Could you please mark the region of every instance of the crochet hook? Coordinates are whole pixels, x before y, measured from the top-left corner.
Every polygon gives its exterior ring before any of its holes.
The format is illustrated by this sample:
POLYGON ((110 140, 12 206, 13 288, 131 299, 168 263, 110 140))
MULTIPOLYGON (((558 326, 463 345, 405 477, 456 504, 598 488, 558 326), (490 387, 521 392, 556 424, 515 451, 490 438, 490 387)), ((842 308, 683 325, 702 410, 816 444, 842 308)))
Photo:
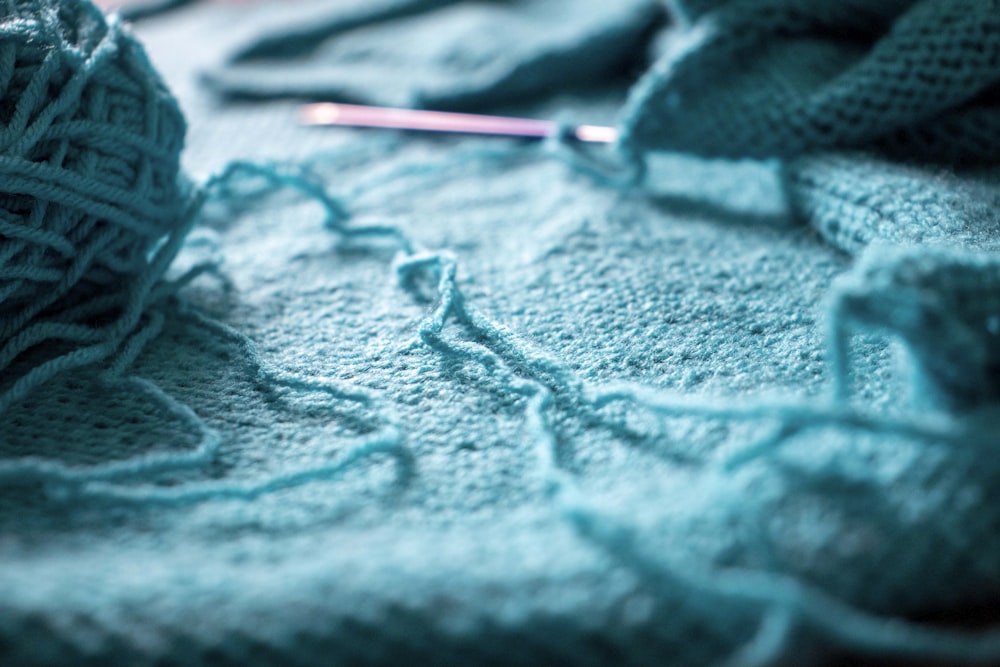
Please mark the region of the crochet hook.
MULTIPOLYGON (((520 137, 527 138, 544 138, 554 136, 567 130, 555 122, 545 120, 461 113, 334 103, 316 103, 300 106, 300 122, 305 125, 362 127, 520 137)), ((617 140, 617 130, 613 127, 590 125, 579 125, 568 128, 568 135, 582 142, 613 143, 617 140)))

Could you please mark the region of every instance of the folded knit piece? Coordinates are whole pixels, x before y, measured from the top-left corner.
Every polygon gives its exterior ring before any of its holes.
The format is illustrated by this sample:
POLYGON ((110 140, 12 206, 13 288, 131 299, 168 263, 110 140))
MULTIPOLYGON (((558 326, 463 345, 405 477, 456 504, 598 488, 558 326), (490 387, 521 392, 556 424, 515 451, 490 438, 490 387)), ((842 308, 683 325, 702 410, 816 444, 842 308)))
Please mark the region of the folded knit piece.
POLYGON ((151 0, 149 2, 132 5, 125 9, 121 10, 122 17, 133 21, 147 18, 182 7, 194 0, 151 0))
MULTIPOLYGON (((777 429, 733 458, 726 486, 752 475, 735 495, 760 508, 760 549, 779 571, 790 572, 864 608, 956 618, 993 603, 1000 551, 994 537, 997 516, 992 510, 997 471, 986 451, 997 435, 1000 289, 1000 180, 994 167, 945 173, 937 164, 997 163, 1000 153, 1000 111, 995 93, 1000 73, 1000 11, 990 2, 811 3, 676 2, 677 29, 663 41, 665 56, 632 91, 621 121, 623 147, 642 160, 657 151, 688 151, 711 157, 780 157, 786 195, 795 215, 813 225, 828 242, 861 260, 832 286, 828 299, 829 354, 839 415, 827 421, 820 411, 796 416, 790 406, 694 410, 732 419, 771 413, 777 429), (872 376, 871 360, 859 360, 850 336, 857 331, 887 335, 900 343, 904 381, 895 391, 918 411, 944 416, 942 435, 923 434, 915 411, 890 428, 871 422, 861 429, 880 433, 847 435, 852 423, 849 395, 886 386, 887 377, 872 376), (889 544, 897 534, 899 553, 889 544), (960 561, 959 570, 941 571, 960 561)), ((685 414, 685 408, 652 397, 648 402, 667 414, 685 414)), ((709 493, 709 506, 724 506, 731 490, 709 493)), ((732 587, 744 593, 753 586, 736 580, 732 587)))
POLYGON ((0 5, 0 412, 58 373, 128 355, 129 341, 147 339, 157 327, 149 312, 169 291, 160 282, 194 222, 189 210, 191 187, 179 169, 186 125, 178 103, 151 66, 143 48, 119 21, 108 22, 89 0, 1 0, 0 5))
POLYGON ((690 151, 704 156, 781 157, 785 188, 792 210, 838 249, 857 255, 875 241, 881 247, 868 255, 848 292, 834 291, 835 312, 830 326, 839 330, 844 319, 896 333, 915 355, 914 397, 954 409, 985 406, 996 400, 992 298, 1000 237, 1000 179, 995 167, 1000 157, 1000 3, 956 2, 817 3, 782 0, 748 3, 738 2, 676 2, 677 29, 664 41, 666 54, 633 89, 621 119, 623 148, 637 160, 661 150, 690 151), (878 287, 874 276, 904 276, 878 287), (905 277, 916 271, 922 278, 909 287, 905 277))
POLYGON ((857 254, 873 241, 902 245, 947 245, 977 250, 1000 251, 1000 179, 994 171, 954 172, 908 163, 893 162, 878 154, 841 152, 806 155, 787 161, 783 166, 786 190, 791 204, 801 218, 810 222, 828 242, 848 253, 857 254))
POLYGON ((888 2, 814 2, 810 0, 741 0, 688 3, 680 0, 681 16, 687 18, 669 51, 633 90, 621 121, 623 143, 637 152, 656 149, 689 151, 708 156, 731 157, 789 156, 821 149, 878 146, 902 158, 943 162, 996 161, 1000 144, 1000 4, 994 0, 895 0, 888 2))
POLYGON ((259 24, 259 33, 235 49, 224 66, 208 71, 202 79, 208 87, 226 96, 258 98, 287 97, 349 101, 394 106, 440 108, 472 107, 499 103, 581 84, 594 84, 642 58, 641 43, 661 14, 655 0, 571 0, 555 3, 538 0, 485 0, 474 2, 431 0, 380 0, 376 2, 316 3, 283 7, 287 15, 277 27, 270 23, 259 24))

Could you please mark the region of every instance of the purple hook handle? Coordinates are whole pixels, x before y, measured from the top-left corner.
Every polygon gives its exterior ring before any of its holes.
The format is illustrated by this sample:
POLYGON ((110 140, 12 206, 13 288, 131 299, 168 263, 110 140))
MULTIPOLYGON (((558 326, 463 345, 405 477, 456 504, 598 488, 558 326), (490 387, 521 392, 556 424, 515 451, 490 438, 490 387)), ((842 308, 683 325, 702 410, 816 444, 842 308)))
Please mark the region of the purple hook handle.
MULTIPOLYGON (((528 138, 543 138, 555 135, 562 130, 557 123, 545 120, 446 112, 333 103, 318 103, 300 106, 300 120, 304 125, 365 127, 523 137, 528 138)), ((614 127, 588 125, 580 125, 571 129, 571 133, 578 141, 601 143, 614 143, 618 137, 614 127)))

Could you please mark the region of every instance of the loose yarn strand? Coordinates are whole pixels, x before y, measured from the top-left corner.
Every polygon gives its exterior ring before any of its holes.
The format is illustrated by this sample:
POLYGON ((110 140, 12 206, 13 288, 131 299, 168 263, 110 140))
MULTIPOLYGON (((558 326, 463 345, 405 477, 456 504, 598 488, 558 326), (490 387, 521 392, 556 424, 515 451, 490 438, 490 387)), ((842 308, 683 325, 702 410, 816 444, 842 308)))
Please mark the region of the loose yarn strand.
MULTIPOLYGON (((524 426, 536 444, 538 473, 565 519, 587 540, 658 586, 675 587, 762 609, 764 621, 757 636, 733 656, 733 664, 765 664, 788 651, 793 624, 806 623, 839 646, 885 655, 980 661, 1000 659, 1000 631, 968 633, 930 628, 899 619, 875 615, 843 603, 814 587, 780 574, 760 571, 676 569, 640 554, 635 529, 593 506, 572 475, 559 464, 558 438, 546 413, 559 403, 554 398, 582 387, 557 366, 525 347, 522 341, 472 308, 465 300, 456 283, 457 261, 448 254, 423 251, 398 259, 395 266, 404 287, 415 285, 414 273, 425 270, 438 277, 437 301, 418 329, 423 343, 447 356, 458 356, 478 363, 509 388, 527 397, 524 426), (469 328, 482 343, 447 342, 441 335, 449 318, 469 328)), ((777 420, 780 425, 771 436, 724 461, 719 472, 727 476, 751 459, 761 457, 798 432, 825 424, 897 437, 967 446, 974 433, 933 421, 896 420, 859 413, 838 399, 813 405, 751 403, 744 406, 722 407, 698 401, 678 401, 644 388, 610 387, 587 390, 590 409, 596 412, 612 402, 623 400, 667 416, 697 416, 729 420, 777 420)), ((832 327, 842 326, 838 318, 832 327)), ((669 589, 660 593, 669 598, 669 589)))
MULTIPOLYGON (((793 628, 807 627, 835 645, 887 655, 1000 661, 1000 632, 963 633, 926 627, 864 611, 790 575, 760 570, 713 569, 677 563, 644 550, 639 524, 592 499, 561 445, 566 416, 582 416, 585 427, 621 433, 605 408, 618 401, 663 417, 692 417, 777 424, 773 431, 708 472, 730 482, 749 462, 774 463, 768 456, 794 436, 822 425, 912 440, 986 449, 985 435, 968 440, 964 429, 923 420, 904 421, 863 414, 847 404, 847 334, 835 333, 831 357, 837 384, 834 400, 802 405, 788 402, 729 405, 704 401, 680 401, 652 390, 634 387, 589 387, 571 370, 474 306, 463 293, 458 258, 445 250, 428 250, 400 226, 385 222, 351 224, 358 200, 405 175, 417 177, 471 164, 502 164, 523 151, 475 147, 432 166, 417 162, 373 176, 334 198, 305 168, 235 162, 194 189, 178 173, 184 119, 139 49, 113 20, 109 25, 84 1, 5 0, 11 15, 24 20, 0 23, 0 36, 28 29, 32 38, 22 52, 0 45, 0 85, 6 99, 19 99, 12 112, 0 110, 0 225, 25 227, 0 247, 0 320, 10 323, 0 329, 0 414, 60 373, 85 366, 101 368, 100 381, 146 396, 197 442, 194 446, 83 467, 32 456, 0 463, 0 484, 40 486, 55 503, 106 502, 137 508, 169 509, 216 501, 247 502, 312 483, 332 481, 363 464, 389 457, 395 465, 394 492, 404 492, 417 464, 393 415, 364 388, 275 368, 264 362, 251 339, 196 313, 183 313, 216 335, 237 344, 260 390, 315 392, 378 414, 376 434, 345 445, 335 459, 250 481, 205 480, 165 486, 154 483, 164 473, 201 471, 216 461, 225 442, 194 410, 147 380, 125 374, 133 362, 164 325, 163 303, 214 263, 203 263, 172 282, 163 279, 209 202, 226 202, 255 183, 264 194, 288 187, 321 206, 326 227, 344 239, 380 239, 394 243, 399 251, 393 266, 400 288, 419 304, 431 303, 418 325, 418 341, 444 360, 480 364, 487 380, 516 395, 524 415, 523 432, 533 451, 534 473, 556 515, 582 539, 640 580, 659 601, 682 595, 697 601, 699 614, 718 608, 744 610, 758 620, 755 630, 731 660, 762 664, 789 652, 793 628), (29 368, 27 355, 54 341, 56 352, 29 368), (125 99, 125 113, 112 113, 110 97, 125 99), (454 340, 448 326, 461 327, 471 340, 454 340), (81 25, 67 30, 62 17, 74 15, 81 25), (107 86, 122 86, 122 96, 108 96, 107 86), (45 96, 53 83, 62 87, 53 100, 45 96), (136 122, 118 127, 119 115, 136 122)), ((642 177, 641 164, 623 178, 556 149, 555 156, 607 187, 628 187, 642 177)), ((759 505, 751 502, 741 521, 762 522, 759 505)), ((860 319, 859 309, 841 315, 860 319)))
MULTIPOLYGON (((149 507, 156 505, 179 506, 214 500, 251 500, 261 496, 318 481, 330 481, 373 456, 388 455, 397 461, 396 491, 404 490, 413 474, 412 457, 398 428, 389 423, 381 433, 351 447, 341 460, 274 475, 257 482, 237 483, 223 480, 170 487, 122 485, 127 479, 147 478, 175 470, 203 467, 213 459, 220 447, 220 437, 189 409, 148 381, 132 377, 127 381, 139 383, 158 404, 165 405, 199 436, 199 445, 187 453, 167 453, 85 468, 69 467, 46 460, 28 458, 0 465, 0 479, 9 483, 42 482, 55 499, 81 498, 128 503, 149 507)), ((355 231, 341 224, 346 215, 340 203, 311 181, 270 166, 235 161, 195 191, 184 215, 184 223, 174 229, 153 255, 147 272, 133 285, 120 318, 113 323, 116 334, 103 341, 102 331, 76 326, 75 339, 102 341, 44 362, 33 369, 0 398, 0 412, 28 394, 34 387, 71 368, 91 364, 116 354, 103 376, 107 382, 120 377, 146 344, 158 334, 163 324, 163 313, 149 308, 151 304, 173 294, 197 275, 213 268, 212 261, 196 266, 170 284, 160 279, 181 248, 205 204, 227 194, 232 183, 250 177, 262 177, 275 184, 296 189, 322 204, 326 213, 326 223, 350 237, 355 231), (131 335, 137 321, 149 312, 149 323, 131 335), (117 350, 119 343, 128 336, 126 344, 117 350)), ((373 397, 355 387, 342 387, 324 380, 310 380, 269 367, 262 360, 249 338, 192 311, 187 314, 213 333, 237 341, 262 386, 280 384, 303 391, 321 391, 336 399, 354 401, 372 408, 373 397)), ((25 348, 36 342, 45 332, 35 328, 19 346, 25 348)), ((395 230, 382 229, 378 234, 396 236, 395 230)), ((65 338, 75 329, 54 332, 65 338)), ((372 235, 372 229, 361 228, 359 235, 372 235)))

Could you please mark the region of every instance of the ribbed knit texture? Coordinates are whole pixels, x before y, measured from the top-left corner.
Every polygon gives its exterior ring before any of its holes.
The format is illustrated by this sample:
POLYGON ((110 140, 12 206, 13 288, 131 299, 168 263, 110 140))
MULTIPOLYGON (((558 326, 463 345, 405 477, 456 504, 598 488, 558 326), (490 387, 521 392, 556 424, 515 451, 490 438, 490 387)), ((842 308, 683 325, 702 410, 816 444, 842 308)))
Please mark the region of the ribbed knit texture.
MULTIPOLYGON (((277 10, 202 4, 140 24, 140 34, 188 112, 191 128, 185 166, 203 186, 204 206, 164 280, 205 272, 154 308, 160 331, 109 362, 56 375, 5 411, 0 424, 0 658, 2 664, 251 664, 620 665, 997 664, 1000 634, 989 628, 1000 593, 1000 466, 991 452, 997 437, 997 177, 991 169, 943 169, 956 155, 873 135, 841 144, 758 130, 731 154, 783 156, 772 163, 713 161, 664 149, 719 154, 697 130, 644 133, 677 84, 664 71, 706 82, 686 104, 700 111, 702 95, 739 107, 786 34, 780 31, 742 52, 735 70, 725 40, 692 43, 706 25, 731 26, 730 41, 748 38, 737 19, 766 21, 767 12, 721 1, 677 4, 665 58, 632 91, 623 111, 624 159, 645 164, 642 184, 615 177, 615 157, 568 145, 297 128, 293 102, 226 106, 191 82, 206 63, 251 44, 282 49, 273 29, 247 40, 277 10)), ((833 62, 860 58, 941 3, 829 3, 788 2, 770 4, 776 13, 858 30, 864 39, 826 39, 833 62)), ((603 87, 575 97, 555 84, 519 114, 601 123, 621 109, 627 83, 599 77, 603 87)), ((462 72, 453 80, 455 97, 477 105, 493 80, 462 72)), ((989 54, 994 39, 974 31, 959 46, 989 54)), ((577 32, 574 54, 598 48, 604 37, 577 32)), ((400 31, 427 19, 430 8, 392 19, 400 31)), ((991 18, 969 10, 956 24, 987 27, 991 18)), ((510 55, 536 72, 535 50, 510 55)), ((389 65, 380 76, 402 79, 411 67, 389 65)), ((388 37, 371 48, 394 53, 388 37)))

